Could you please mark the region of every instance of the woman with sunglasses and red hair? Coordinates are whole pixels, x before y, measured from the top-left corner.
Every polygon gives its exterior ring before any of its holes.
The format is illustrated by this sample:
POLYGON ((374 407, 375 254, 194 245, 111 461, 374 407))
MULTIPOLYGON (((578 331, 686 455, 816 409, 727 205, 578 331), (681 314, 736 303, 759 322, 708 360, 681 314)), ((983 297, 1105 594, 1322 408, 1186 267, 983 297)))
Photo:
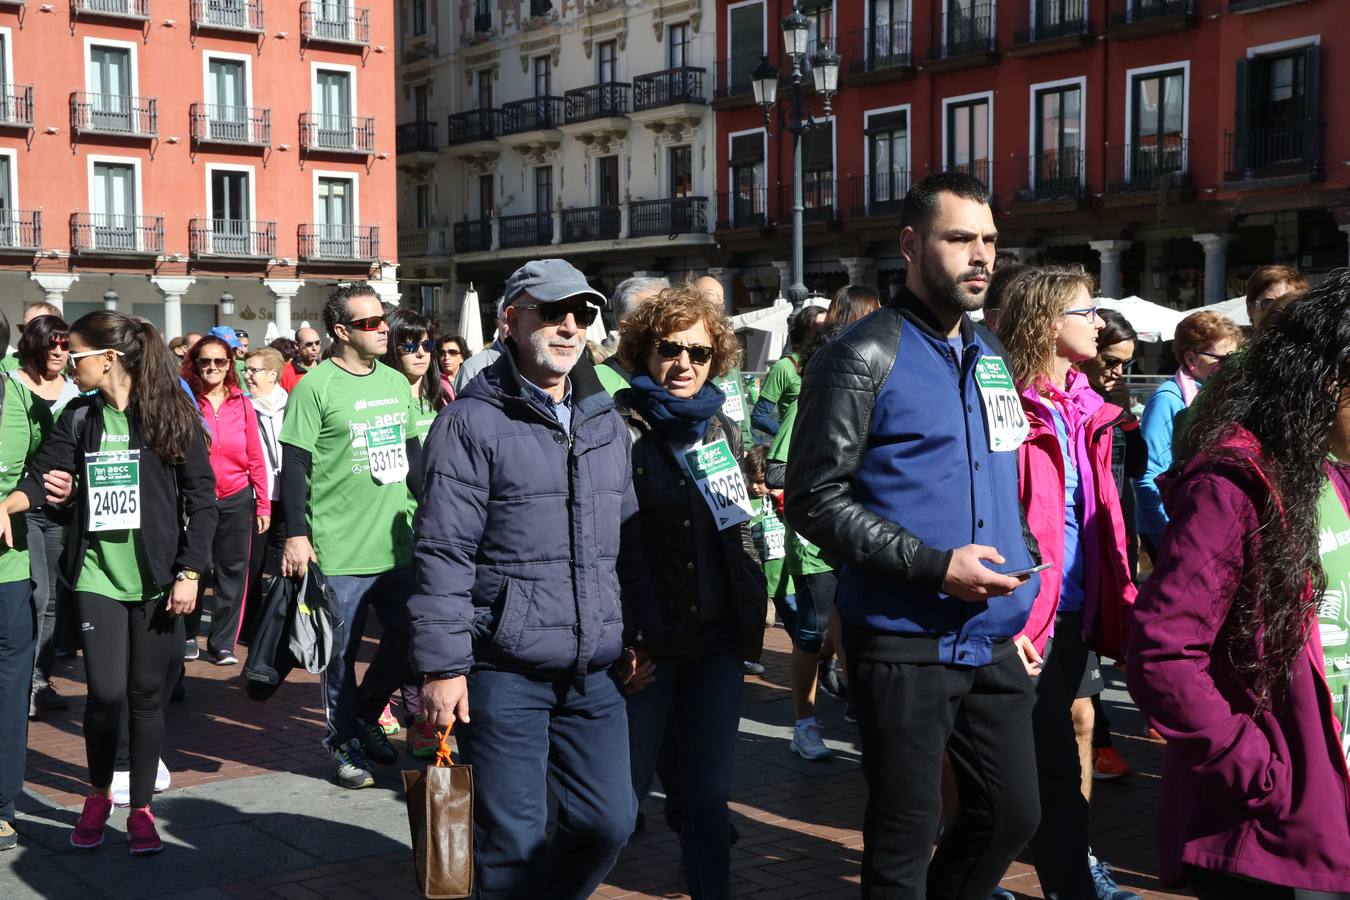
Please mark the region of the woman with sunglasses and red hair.
MULTIPOLYGON (((206 654, 208 661, 221 666, 238 664, 233 652, 239 634, 247 590, 247 577, 253 532, 265 533, 270 525, 271 501, 267 483, 267 468, 255 408, 243 392, 236 369, 233 349, 222 338, 209 334, 191 347, 183 365, 182 375, 192 389, 209 436, 210 459, 215 478, 219 520, 213 543, 214 607, 206 654)), ((201 614, 200 605, 188 618, 184 659, 198 659, 197 637, 201 614)))
POLYGON ((730 897, 729 794, 740 710, 743 661, 760 656, 768 600, 766 584, 750 529, 751 507, 740 465, 743 449, 740 427, 722 412, 725 395, 712 381, 734 365, 741 348, 720 304, 690 285, 665 289, 639 306, 622 326, 619 361, 632 375, 629 388, 616 393, 615 403, 632 439, 632 469, 646 562, 666 626, 663 634, 645 634, 636 676, 627 683, 632 780, 639 801, 647 794, 668 723, 674 723, 678 785, 672 785, 682 800, 678 826, 689 894, 700 899, 730 897))

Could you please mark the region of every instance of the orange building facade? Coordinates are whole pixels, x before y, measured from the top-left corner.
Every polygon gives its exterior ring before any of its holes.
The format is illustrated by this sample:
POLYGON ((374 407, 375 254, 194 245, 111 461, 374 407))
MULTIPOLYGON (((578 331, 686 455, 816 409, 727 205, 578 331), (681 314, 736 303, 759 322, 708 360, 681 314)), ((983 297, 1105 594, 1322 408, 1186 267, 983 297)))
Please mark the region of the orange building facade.
POLYGON ((272 323, 282 333, 320 318, 325 295, 339 282, 369 280, 387 301, 397 302, 393 10, 389 3, 357 8, 344 0, 266 3, 261 0, 62 0, 48 5, 0 0, 0 276, 0 309, 13 323, 26 303, 46 298, 62 307, 68 320, 102 307, 146 317, 171 336, 223 324, 247 330, 257 346, 272 323))

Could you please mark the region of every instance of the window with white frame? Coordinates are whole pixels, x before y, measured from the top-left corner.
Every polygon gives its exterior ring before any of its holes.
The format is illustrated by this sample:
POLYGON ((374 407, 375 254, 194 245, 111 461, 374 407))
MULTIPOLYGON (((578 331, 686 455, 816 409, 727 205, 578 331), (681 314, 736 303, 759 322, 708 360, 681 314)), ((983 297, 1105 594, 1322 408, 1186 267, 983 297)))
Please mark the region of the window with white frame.
POLYGON ((1032 185, 1038 196, 1063 196, 1077 193, 1082 173, 1083 152, 1082 87, 1076 83, 1058 84, 1036 89, 1033 95, 1034 115, 1034 149, 1031 169, 1032 185))
POLYGON ((909 188, 908 137, 908 112, 905 108, 868 113, 865 117, 865 132, 868 151, 868 172, 866 190, 868 210, 874 214, 896 212, 909 188))
POLYGON ((729 162, 731 173, 732 196, 729 210, 730 224, 740 228, 756 224, 764 224, 767 211, 767 185, 763 129, 731 136, 729 162))
POLYGON ((350 149, 356 145, 356 130, 353 115, 352 86, 352 73, 346 70, 320 68, 315 70, 316 109, 318 129, 316 147, 326 149, 350 149))
POLYGON ((765 51, 766 36, 765 27, 765 7, 763 2, 752 1, 733 4, 728 7, 728 33, 727 46, 728 60, 722 86, 728 94, 742 94, 751 92, 752 74, 765 51))
POLYGON ((354 254, 356 233, 355 210, 355 177, 321 176, 317 178, 317 195, 315 201, 315 226, 318 254, 327 258, 351 258, 354 254))
POLYGON ((968 173, 988 185, 992 142, 990 131, 990 100, 985 97, 949 103, 946 107, 946 139, 947 143, 945 165, 947 171, 960 171, 968 173))
POLYGON ((1128 142, 1129 181, 1149 181, 1158 175, 1185 171, 1186 153, 1185 141, 1186 75, 1184 68, 1178 67, 1135 74, 1130 83, 1130 136, 1128 142))
POLYGON ((210 191, 211 251, 216 254, 242 256, 254 255, 251 171, 246 169, 226 168, 211 168, 209 172, 210 191))
POLYGON ((139 207, 135 166, 130 163, 95 161, 92 167, 91 218, 93 248, 103 252, 135 251, 139 249, 137 219, 139 207))

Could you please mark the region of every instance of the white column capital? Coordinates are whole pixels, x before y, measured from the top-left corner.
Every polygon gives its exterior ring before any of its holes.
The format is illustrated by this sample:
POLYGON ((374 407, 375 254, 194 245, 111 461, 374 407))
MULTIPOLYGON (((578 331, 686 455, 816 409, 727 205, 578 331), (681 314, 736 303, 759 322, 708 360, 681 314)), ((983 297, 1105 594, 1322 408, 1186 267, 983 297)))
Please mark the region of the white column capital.
POLYGON ((304 279, 264 279, 261 283, 279 300, 291 300, 305 284, 304 279))
POLYGON ((371 279, 365 283, 376 293, 382 303, 395 306, 399 305, 401 290, 397 281, 389 280, 371 279))
POLYGON ((45 294, 44 300, 63 310, 63 297, 79 279, 79 275, 75 273, 30 273, 30 277, 45 294))
POLYGON ((1201 245, 1206 254, 1224 252, 1227 246, 1236 240, 1236 235, 1211 233, 1199 233, 1191 235, 1192 240, 1201 245))
POLYGON ((1192 239, 1202 247, 1204 252, 1204 268, 1203 297, 1205 306, 1226 300, 1226 280, 1227 274, 1226 247, 1235 240, 1235 235, 1207 233, 1192 234, 1192 239))
POLYGON ((1120 240, 1089 241, 1089 246, 1100 254, 1100 262, 1098 284, 1100 295, 1109 298, 1118 299, 1122 291, 1121 278, 1121 255, 1133 242, 1120 240))
POLYGON ((164 294, 164 307, 165 337, 172 338, 181 336, 183 332, 182 323, 182 298, 187 291, 196 281, 195 277, 185 276, 152 276, 149 281, 164 294))
POLYGON ((868 273, 874 270, 874 263, 872 259, 867 257, 840 257, 839 261, 848 276, 850 283, 857 284, 867 284, 872 280, 868 278, 868 273))
POLYGON ((176 296, 180 297, 185 294, 190 287, 196 283, 196 278, 189 276, 153 276, 148 280, 166 296, 176 296))
POLYGON ((1118 255, 1131 247, 1133 242, 1122 240, 1103 240, 1101 241, 1089 241, 1088 244, 1090 248, 1096 251, 1103 256, 1110 254, 1118 255))

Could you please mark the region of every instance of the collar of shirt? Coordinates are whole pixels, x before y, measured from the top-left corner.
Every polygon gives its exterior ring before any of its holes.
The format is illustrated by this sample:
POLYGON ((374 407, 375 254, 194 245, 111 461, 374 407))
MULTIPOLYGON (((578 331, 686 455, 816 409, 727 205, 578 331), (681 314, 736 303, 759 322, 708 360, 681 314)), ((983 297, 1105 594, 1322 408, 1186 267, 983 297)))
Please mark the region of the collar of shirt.
POLYGON ((520 381, 534 399, 542 404, 547 411, 558 419, 559 407, 563 407, 570 413, 572 402, 572 393, 570 377, 565 380, 565 386, 564 395, 560 401, 556 399, 550 394, 520 374, 520 381))

